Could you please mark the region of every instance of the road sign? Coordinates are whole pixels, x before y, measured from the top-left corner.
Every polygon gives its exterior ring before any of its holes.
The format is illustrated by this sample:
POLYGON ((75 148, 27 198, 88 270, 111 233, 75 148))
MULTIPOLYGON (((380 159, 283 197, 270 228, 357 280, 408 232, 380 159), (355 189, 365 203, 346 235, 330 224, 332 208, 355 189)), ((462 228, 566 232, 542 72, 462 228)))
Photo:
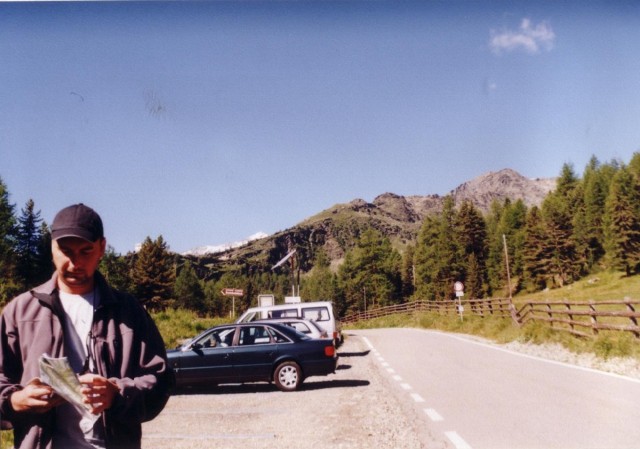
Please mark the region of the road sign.
POLYGON ((225 288, 221 290, 221 293, 226 296, 243 296, 244 293, 242 289, 226 288, 225 288))
POLYGON ((464 285, 462 282, 458 281, 457 280, 454 284, 454 291, 457 292, 463 292, 464 290, 464 285))

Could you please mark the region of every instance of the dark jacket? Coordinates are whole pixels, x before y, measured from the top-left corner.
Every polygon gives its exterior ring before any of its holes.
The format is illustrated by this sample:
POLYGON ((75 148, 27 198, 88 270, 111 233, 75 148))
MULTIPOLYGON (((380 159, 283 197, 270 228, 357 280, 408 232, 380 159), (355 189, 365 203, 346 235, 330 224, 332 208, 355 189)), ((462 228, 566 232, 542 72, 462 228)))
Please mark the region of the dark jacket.
MULTIPOLYGON (((168 399, 172 373, 168 366, 164 343, 153 321, 135 298, 112 289, 100 274, 96 272, 96 286, 99 292, 100 303, 95 313, 91 333, 94 337, 92 347, 98 374, 115 381, 121 390, 112 407, 103 414, 107 449, 141 448, 141 423, 152 419, 160 413, 168 399)), ((17 413, 12 409, 9 398, 10 394, 39 375, 38 359, 44 352, 55 358, 65 356, 62 321, 64 316, 58 295, 56 274, 51 280, 31 291, 18 296, 6 306, 0 319, 0 417, 13 425, 16 448, 50 448, 55 417, 54 410, 43 414, 17 413)))

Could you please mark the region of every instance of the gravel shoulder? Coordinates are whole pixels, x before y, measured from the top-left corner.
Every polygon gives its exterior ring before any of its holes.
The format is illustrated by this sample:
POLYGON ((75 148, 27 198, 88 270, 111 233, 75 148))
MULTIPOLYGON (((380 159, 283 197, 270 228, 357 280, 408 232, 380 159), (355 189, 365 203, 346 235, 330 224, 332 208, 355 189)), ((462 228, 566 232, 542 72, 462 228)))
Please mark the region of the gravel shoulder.
POLYGON ((339 366, 335 374, 325 377, 313 377, 306 380, 300 391, 289 393, 280 392, 271 384, 226 385, 207 392, 194 392, 173 395, 163 412, 154 420, 143 425, 143 449, 195 449, 215 447, 233 449, 328 447, 339 449, 384 448, 410 449, 442 447, 442 442, 437 443, 423 426, 424 422, 391 391, 392 385, 372 356, 361 338, 347 333, 347 337, 339 352, 339 366))
POLYGON ((620 357, 613 357, 605 360, 591 353, 575 353, 568 350, 559 344, 546 344, 538 345, 515 342, 511 342, 503 345, 497 345, 511 351, 523 353, 533 356, 593 369, 612 373, 636 379, 640 379, 640 360, 628 357, 624 358, 620 357))

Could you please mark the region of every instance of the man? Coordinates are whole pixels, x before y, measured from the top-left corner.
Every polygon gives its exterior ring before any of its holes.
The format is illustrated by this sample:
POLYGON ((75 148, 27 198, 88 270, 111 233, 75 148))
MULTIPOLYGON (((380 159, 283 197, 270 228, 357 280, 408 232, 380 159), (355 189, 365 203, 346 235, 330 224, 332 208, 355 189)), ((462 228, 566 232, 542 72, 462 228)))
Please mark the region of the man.
POLYGON ((55 272, 48 282, 13 299, 5 308, 0 319, 0 418, 13 424, 15 448, 73 449, 78 448, 141 448, 141 423, 153 419, 166 405, 171 379, 164 343, 152 319, 134 298, 111 288, 97 269, 106 247, 101 218, 94 210, 82 204, 76 204, 61 210, 55 217, 51 226, 52 250, 55 272), (43 353, 55 358, 66 357, 82 385, 82 397, 90 412, 85 412, 66 401, 40 380, 39 360, 43 353))

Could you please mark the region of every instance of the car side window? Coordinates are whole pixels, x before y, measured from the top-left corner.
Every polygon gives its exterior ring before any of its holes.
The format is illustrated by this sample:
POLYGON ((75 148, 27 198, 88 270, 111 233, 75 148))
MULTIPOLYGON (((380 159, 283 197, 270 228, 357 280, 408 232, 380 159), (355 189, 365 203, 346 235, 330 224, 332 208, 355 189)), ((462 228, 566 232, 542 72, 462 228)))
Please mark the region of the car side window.
POLYGON ((271 342, 271 338, 269 334, 264 326, 249 326, 241 328, 240 335, 239 344, 244 346, 248 345, 263 344, 267 344, 271 342))
POLYGON ((329 321, 329 313, 327 307, 313 307, 311 308, 304 308, 302 311, 303 318, 318 322, 319 321, 329 321))
POLYGON ((275 343, 287 343, 291 342, 288 338, 280 333, 273 329, 268 329, 270 334, 272 338, 275 343))
POLYGON ((215 338, 214 333, 212 332, 200 339, 197 343, 200 344, 202 348, 209 348, 217 346, 217 342, 215 338))
POLYGON ((218 329, 206 335, 199 339, 196 343, 200 345, 201 348, 205 348, 224 347, 231 346, 233 338, 234 332, 234 328, 225 328, 223 329, 218 329))
POLYGON ((273 318, 297 317, 297 313, 298 314, 296 309, 283 309, 281 310, 276 310, 269 312, 269 318, 273 318))

